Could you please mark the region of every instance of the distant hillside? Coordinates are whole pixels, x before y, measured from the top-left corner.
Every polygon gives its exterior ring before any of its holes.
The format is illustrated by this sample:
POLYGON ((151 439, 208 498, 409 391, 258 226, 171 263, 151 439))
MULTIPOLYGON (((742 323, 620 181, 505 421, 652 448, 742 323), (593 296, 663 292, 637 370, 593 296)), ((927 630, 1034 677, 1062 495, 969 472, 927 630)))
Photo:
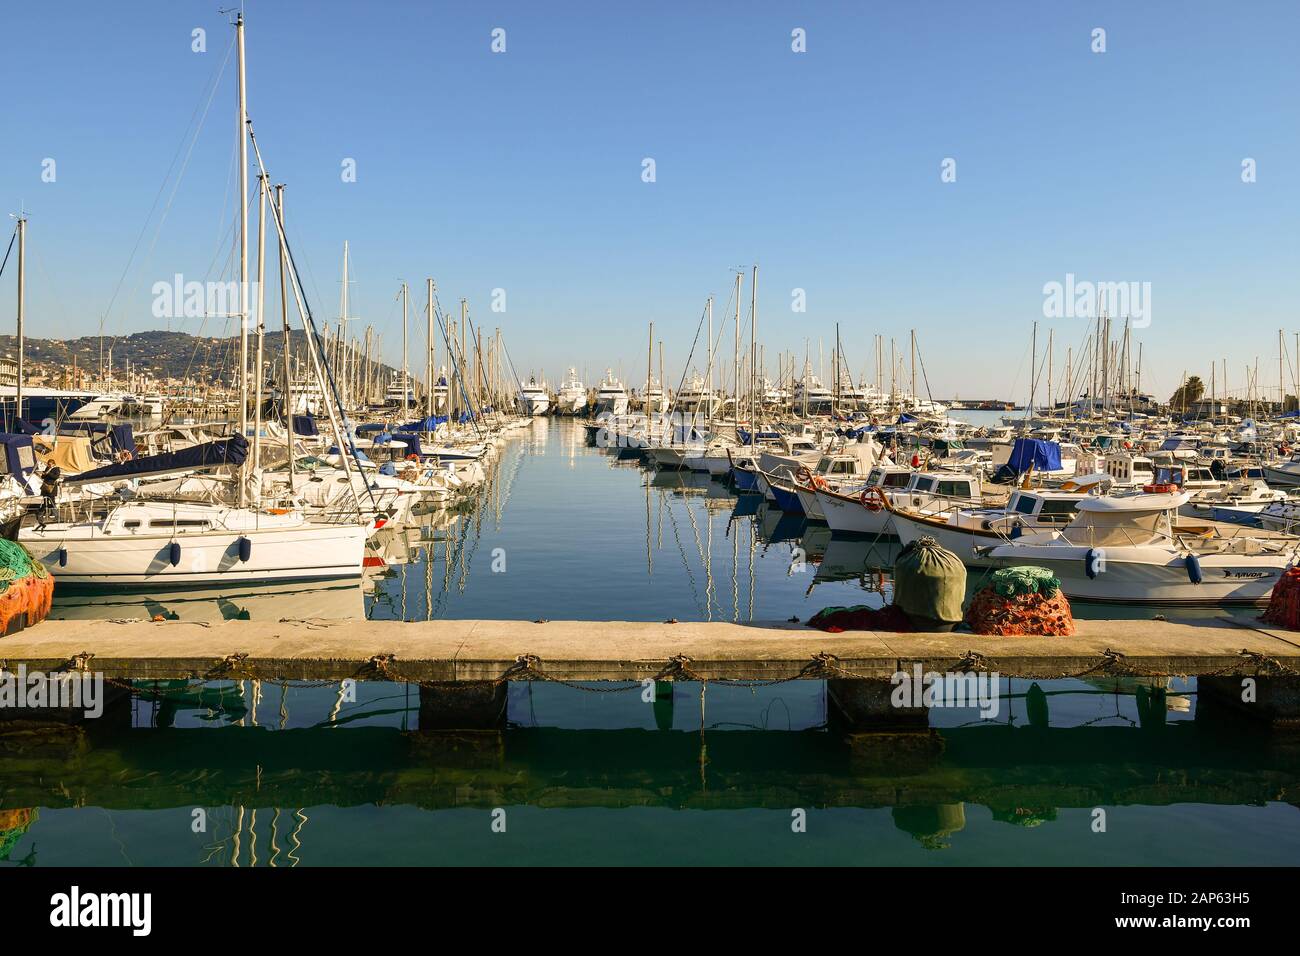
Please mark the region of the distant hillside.
MULTIPOLYGON (((145 372, 158 379, 185 378, 198 382, 229 382, 230 372, 238 363, 239 337, 198 337, 189 333, 156 330, 135 333, 124 336, 86 336, 66 340, 25 338, 25 360, 36 366, 69 368, 75 359, 78 368, 94 374, 100 367, 101 351, 107 363, 111 347, 112 369, 119 375, 124 374, 128 361, 137 372, 145 372)), ((283 334, 278 330, 264 338, 264 354, 267 361, 279 361, 283 334)), ((16 338, 12 335, 0 335, 0 354, 16 354, 16 338)), ((291 333, 292 350, 299 355, 306 344, 304 331, 296 330, 291 333)), ((390 371, 390 366, 382 365, 382 374, 386 377, 390 371)), ((254 348, 254 340, 250 338, 250 349, 254 348)))

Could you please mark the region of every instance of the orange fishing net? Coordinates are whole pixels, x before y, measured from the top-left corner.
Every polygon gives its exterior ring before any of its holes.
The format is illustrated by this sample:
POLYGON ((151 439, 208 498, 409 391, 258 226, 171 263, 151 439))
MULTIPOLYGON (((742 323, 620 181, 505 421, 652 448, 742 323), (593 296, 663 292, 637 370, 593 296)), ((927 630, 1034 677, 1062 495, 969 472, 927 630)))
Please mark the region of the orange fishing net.
POLYGON ((41 563, 33 559, 20 544, 0 538, 0 637, 42 621, 50 613, 54 580, 41 563))
POLYGON ((965 620, 975 633, 1005 636, 1040 635, 1069 636, 1074 634, 1075 628, 1069 603, 1064 594, 1059 589, 1049 594, 1036 592, 1007 595, 1000 594, 992 585, 982 589, 974 595, 965 615, 965 620))

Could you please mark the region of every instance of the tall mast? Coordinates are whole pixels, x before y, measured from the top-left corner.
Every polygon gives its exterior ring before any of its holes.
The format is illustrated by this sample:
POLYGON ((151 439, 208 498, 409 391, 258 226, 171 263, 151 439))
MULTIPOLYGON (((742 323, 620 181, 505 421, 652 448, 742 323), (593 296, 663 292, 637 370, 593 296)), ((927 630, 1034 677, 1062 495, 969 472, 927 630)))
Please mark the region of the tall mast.
POLYGON ((339 329, 339 360, 341 364, 340 380, 343 388, 342 399, 346 406, 352 403, 349 378, 349 358, 350 344, 347 325, 349 320, 349 244, 345 239, 343 254, 339 329))
MULTIPOLYGON (((743 277, 743 272, 737 269, 736 278, 736 287, 734 297, 735 306, 734 327, 735 341, 733 353, 734 379, 734 400, 733 415, 736 438, 739 439, 740 399, 740 309, 741 285, 743 277)), ((751 440, 748 444, 752 444, 755 432, 754 423, 750 422, 751 440)))
POLYGON ((254 366, 254 410, 253 465, 254 472, 260 468, 261 458, 262 388, 263 378, 262 367, 264 355, 264 335, 265 329, 264 312, 265 245, 267 192, 266 173, 258 173, 258 197, 259 205, 257 267, 257 291, 256 360, 254 366))
POLYGON ((1027 411, 1027 416, 1032 416, 1035 410, 1037 378, 1038 369, 1036 349, 1037 321, 1034 321, 1031 335, 1031 362, 1030 379, 1031 391, 1027 411))
POLYGON ((426 418, 432 418, 435 412, 434 383, 434 323, 433 314, 434 282, 432 278, 427 278, 427 306, 426 310, 427 332, 426 377, 427 384, 426 397, 426 418))
MULTIPOLYGON (((248 396, 247 381, 248 367, 249 265, 248 234, 249 229, 248 200, 247 118, 244 28, 241 12, 236 20, 238 102, 237 135, 239 147, 239 193, 238 202, 240 213, 240 320, 241 324, 239 381, 240 387, 240 413, 239 417, 240 435, 246 436, 248 423, 247 406, 248 396)), ((241 480, 239 484, 239 507, 245 507, 247 500, 247 490, 245 482, 241 480)))
POLYGON ((750 385, 751 427, 756 429, 758 409, 756 399, 756 353, 757 301, 756 297, 758 268, 755 263, 752 270, 751 287, 751 328, 750 385))
POLYGON ((17 317, 16 326, 17 348, 17 372, 15 413, 15 420, 22 417, 24 377, 24 363, 25 341, 24 334, 25 312, 25 249, 26 217, 20 212, 17 222, 18 249, 17 268, 17 317))
POLYGON ((1049 329, 1049 335, 1047 351, 1047 380, 1046 403, 1047 411, 1049 415, 1054 414, 1055 408, 1053 394, 1053 373, 1052 354, 1054 343, 1054 329, 1049 329))
POLYGON ((654 338, 653 334, 654 328, 652 320, 649 324, 649 334, 647 354, 647 374, 645 391, 643 395, 643 401, 647 427, 649 429, 652 410, 650 403, 650 392, 653 373, 653 348, 654 338))
POLYGON ((839 397, 840 385, 840 339, 839 324, 837 321, 835 326, 836 334, 834 361, 832 380, 831 415, 833 420, 835 416, 837 401, 839 397))
MULTIPOLYGON (((287 292, 285 271, 286 263, 286 250, 284 242, 277 229, 277 236, 279 244, 279 259, 281 298, 281 312, 283 336, 283 377, 282 408, 286 430, 286 448, 288 459, 289 490, 291 496, 295 493, 294 482, 294 438, 292 398, 291 353, 291 336, 287 313, 287 292)), ((284 223, 284 184, 276 184, 275 189, 275 201, 280 225, 284 223)))
POLYGON ((917 397, 916 384, 916 348, 915 329, 910 331, 910 377, 911 407, 915 410, 917 397))
POLYGON ((714 375, 713 370, 713 350, 714 346, 712 333, 713 323, 713 296, 708 296, 706 303, 708 334, 708 359, 706 394, 706 422, 712 420, 712 414, 713 410, 712 403, 714 375))
POLYGON ((402 334, 402 406, 404 417, 409 411, 409 381, 408 358, 408 313, 409 291, 407 283, 403 282, 401 288, 403 305, 402 334))

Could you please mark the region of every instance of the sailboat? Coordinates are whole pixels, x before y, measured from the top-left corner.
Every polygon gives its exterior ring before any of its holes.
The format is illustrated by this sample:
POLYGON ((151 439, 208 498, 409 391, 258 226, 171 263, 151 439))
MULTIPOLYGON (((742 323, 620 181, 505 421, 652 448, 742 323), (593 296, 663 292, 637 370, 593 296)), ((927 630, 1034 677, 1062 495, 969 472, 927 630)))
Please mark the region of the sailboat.
MULTIPOLYGON (((103 499, 63 500, 51 514, 27 515, 16 537, 63 584, 96 587, 210 586, 229 581, 279 582, 361 577, 365 542, 377 523, 362 518, 360 501, 328 522, 311 522, 297 509, 250 506, 250 484, 260 497, 261 402, 254 401, 253 448, 249 456, 249 308, 257 308, 259 356, 262 331, 262 302, 249 302, 248 146, 253 137, 246 109, 243 14, 236 19, 240 193, 240 317, 241 321, 240 416, 237 432, 224 442, 114 464, 77 475, 79 483, 102 482, 113 484, 215 468, 234 472, 239 504, 151 498, 124 500, 119 494, 103 499)), ((287 265, 312 350, 312 362, 340 448, 347 444, 356 459, 355 447, 343 441, 344 430, 338 416, 339 392, 324 369, 324 360, 284 237, 278 209, 272 210, 281 250, 281 266, 287 265)), ((269 178, 262 167, 258 189, 261 218, 258 239, 259 277, 262 273, 269 178)), ((347 455, 339 455, 345 471, 347 455)))

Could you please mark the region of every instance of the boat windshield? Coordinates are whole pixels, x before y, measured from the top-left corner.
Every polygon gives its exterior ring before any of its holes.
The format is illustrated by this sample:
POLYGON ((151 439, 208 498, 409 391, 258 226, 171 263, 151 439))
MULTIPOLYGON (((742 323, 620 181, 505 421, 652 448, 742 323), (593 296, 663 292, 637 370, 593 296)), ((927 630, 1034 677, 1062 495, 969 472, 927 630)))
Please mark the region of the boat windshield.
POLYGON ((1166 514, 1160 511, 1142 512, 1081 511, 1062 532, 1062 536, 1072 544, 1083 547, 1113 547, 1146 544, 1159 536, 1168 526, 1166 514))

